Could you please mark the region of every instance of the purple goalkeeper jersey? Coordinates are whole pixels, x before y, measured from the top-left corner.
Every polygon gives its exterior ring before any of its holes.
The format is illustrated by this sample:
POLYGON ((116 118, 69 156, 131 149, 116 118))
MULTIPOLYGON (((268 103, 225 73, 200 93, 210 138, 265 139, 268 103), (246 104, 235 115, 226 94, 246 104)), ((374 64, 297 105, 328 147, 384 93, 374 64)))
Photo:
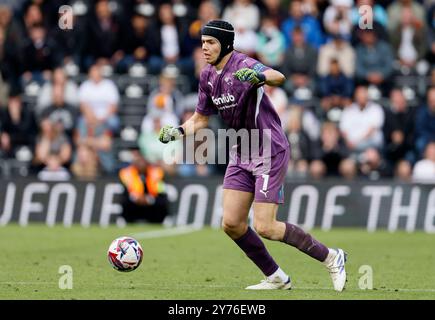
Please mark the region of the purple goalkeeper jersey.
POLYGON ((290 147, 288 141, 283 131, 279 117, 268 97, 265 93, 263 86, 253 85, 247 81, 243 82, 236 79, 233 75, 236 71, 242 68, 249 68, 262 72, 270 68, 265 66, 256 60, 240 52, 233 51, 232 55, 220 73, 211 65, 206 66, 200 75, 198 104, 195 111, 206 116, 219 113, 225 123, 231 128, 236 130, 245 129, 249 131, 252 129, 258 129, 259 141, 259 155, 267 157, 263 152, 263 130, 268 129, 267 133, 270 140, 270 157, 290 147))

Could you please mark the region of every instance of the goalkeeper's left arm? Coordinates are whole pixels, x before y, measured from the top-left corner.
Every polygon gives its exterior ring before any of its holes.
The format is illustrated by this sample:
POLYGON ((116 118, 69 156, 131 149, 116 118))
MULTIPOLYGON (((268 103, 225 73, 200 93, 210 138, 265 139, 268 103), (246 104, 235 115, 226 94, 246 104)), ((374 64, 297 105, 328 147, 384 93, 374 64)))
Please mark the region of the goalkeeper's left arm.
POLYGON ((260 72, 250 68, 241 68, 234 73, 233 76, 240 81, 247 81, 254 85, 260 86, 266 84, 272 86, 279 86, 283 84, 285 80, 285 76, 280 72, 276 70, 272 69, 268 69, 262 72, 260 72))

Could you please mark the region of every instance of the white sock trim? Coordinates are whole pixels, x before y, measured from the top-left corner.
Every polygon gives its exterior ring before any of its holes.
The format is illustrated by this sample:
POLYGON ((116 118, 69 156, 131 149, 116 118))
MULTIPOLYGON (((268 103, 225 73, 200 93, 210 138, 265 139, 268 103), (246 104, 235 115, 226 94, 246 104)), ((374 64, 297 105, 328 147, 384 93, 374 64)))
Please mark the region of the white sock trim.
POLYGON ((328 248, 329 252, 327 257, 323 263, 324 265, 328 266, 334 259, 337 253, 336 250, 335 250, 328 248))
POLYGON ((287 281, 289 278, 289 276, 279 267, 273 274, 267 277, 268 279, 272 281, 277 277, 279 277, 283 282, 287 282, 287 281))

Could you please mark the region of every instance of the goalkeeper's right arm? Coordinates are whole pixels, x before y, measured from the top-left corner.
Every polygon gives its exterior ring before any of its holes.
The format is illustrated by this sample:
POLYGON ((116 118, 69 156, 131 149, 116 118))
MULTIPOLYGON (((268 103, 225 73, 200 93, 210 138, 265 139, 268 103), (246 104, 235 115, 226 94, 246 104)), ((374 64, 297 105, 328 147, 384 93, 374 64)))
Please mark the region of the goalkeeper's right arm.
POLYGON ((178 127, 165 126, 160 130, 159 139, 162 143, 168 143, 168 142, 180 139, 183 136, 194 134, 197 130, 208 127, 208 121, 209 117, 196 112, 185 122, 185 123, 178 127))

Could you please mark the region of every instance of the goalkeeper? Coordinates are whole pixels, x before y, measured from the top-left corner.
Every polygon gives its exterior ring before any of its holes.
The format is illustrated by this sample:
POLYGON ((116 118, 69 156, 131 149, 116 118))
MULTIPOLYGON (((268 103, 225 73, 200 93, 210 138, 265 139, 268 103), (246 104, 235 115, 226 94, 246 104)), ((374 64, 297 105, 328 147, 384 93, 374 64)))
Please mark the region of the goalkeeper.
POLYGON ((257 290, 268 289, 291 289, 291 281, 289 275, 282 270, 268 252, 260 237, 285 243, 294 247, 324 264, 330 273, 335 291, 343 291, 346 280, 345 263, 346 255, 342 249, 330 249, 297 226, 292 224, 276 220, 278 205, 284 203, 283 185, 288 165, 290 150, 288 141, 282 129, 279 118, 264 90, 263 85, 280 86, 286 78, 280 73, 233 49, 234 30, 231 24, 220 20, 214 20, 207 23, 202 30, 202 48, 205 59, 208 64, 202 71, 200 77, 198 103, 194 115, 178 128, 167 126, 161 129, 159 140, 166 143, 194 133, 198 130, 207 127, 209 115, 218 113, 229 127, 238 130, 242 129, 259 131, 259 142, 260 156, 247 163, 241 160, 239 144, 234 159, 228 164, 223 183, 223 216, 222 227, 227 234, 245 253, 262 272, 266 278, 258 284, 249 286, 245 289, 257 290), (247 219, 252 205, 254 212, 254 228, 256 232, 249 227, 247 219), (270 148, 266 148, 263 134, 266 130, 269 135, 270 148))

